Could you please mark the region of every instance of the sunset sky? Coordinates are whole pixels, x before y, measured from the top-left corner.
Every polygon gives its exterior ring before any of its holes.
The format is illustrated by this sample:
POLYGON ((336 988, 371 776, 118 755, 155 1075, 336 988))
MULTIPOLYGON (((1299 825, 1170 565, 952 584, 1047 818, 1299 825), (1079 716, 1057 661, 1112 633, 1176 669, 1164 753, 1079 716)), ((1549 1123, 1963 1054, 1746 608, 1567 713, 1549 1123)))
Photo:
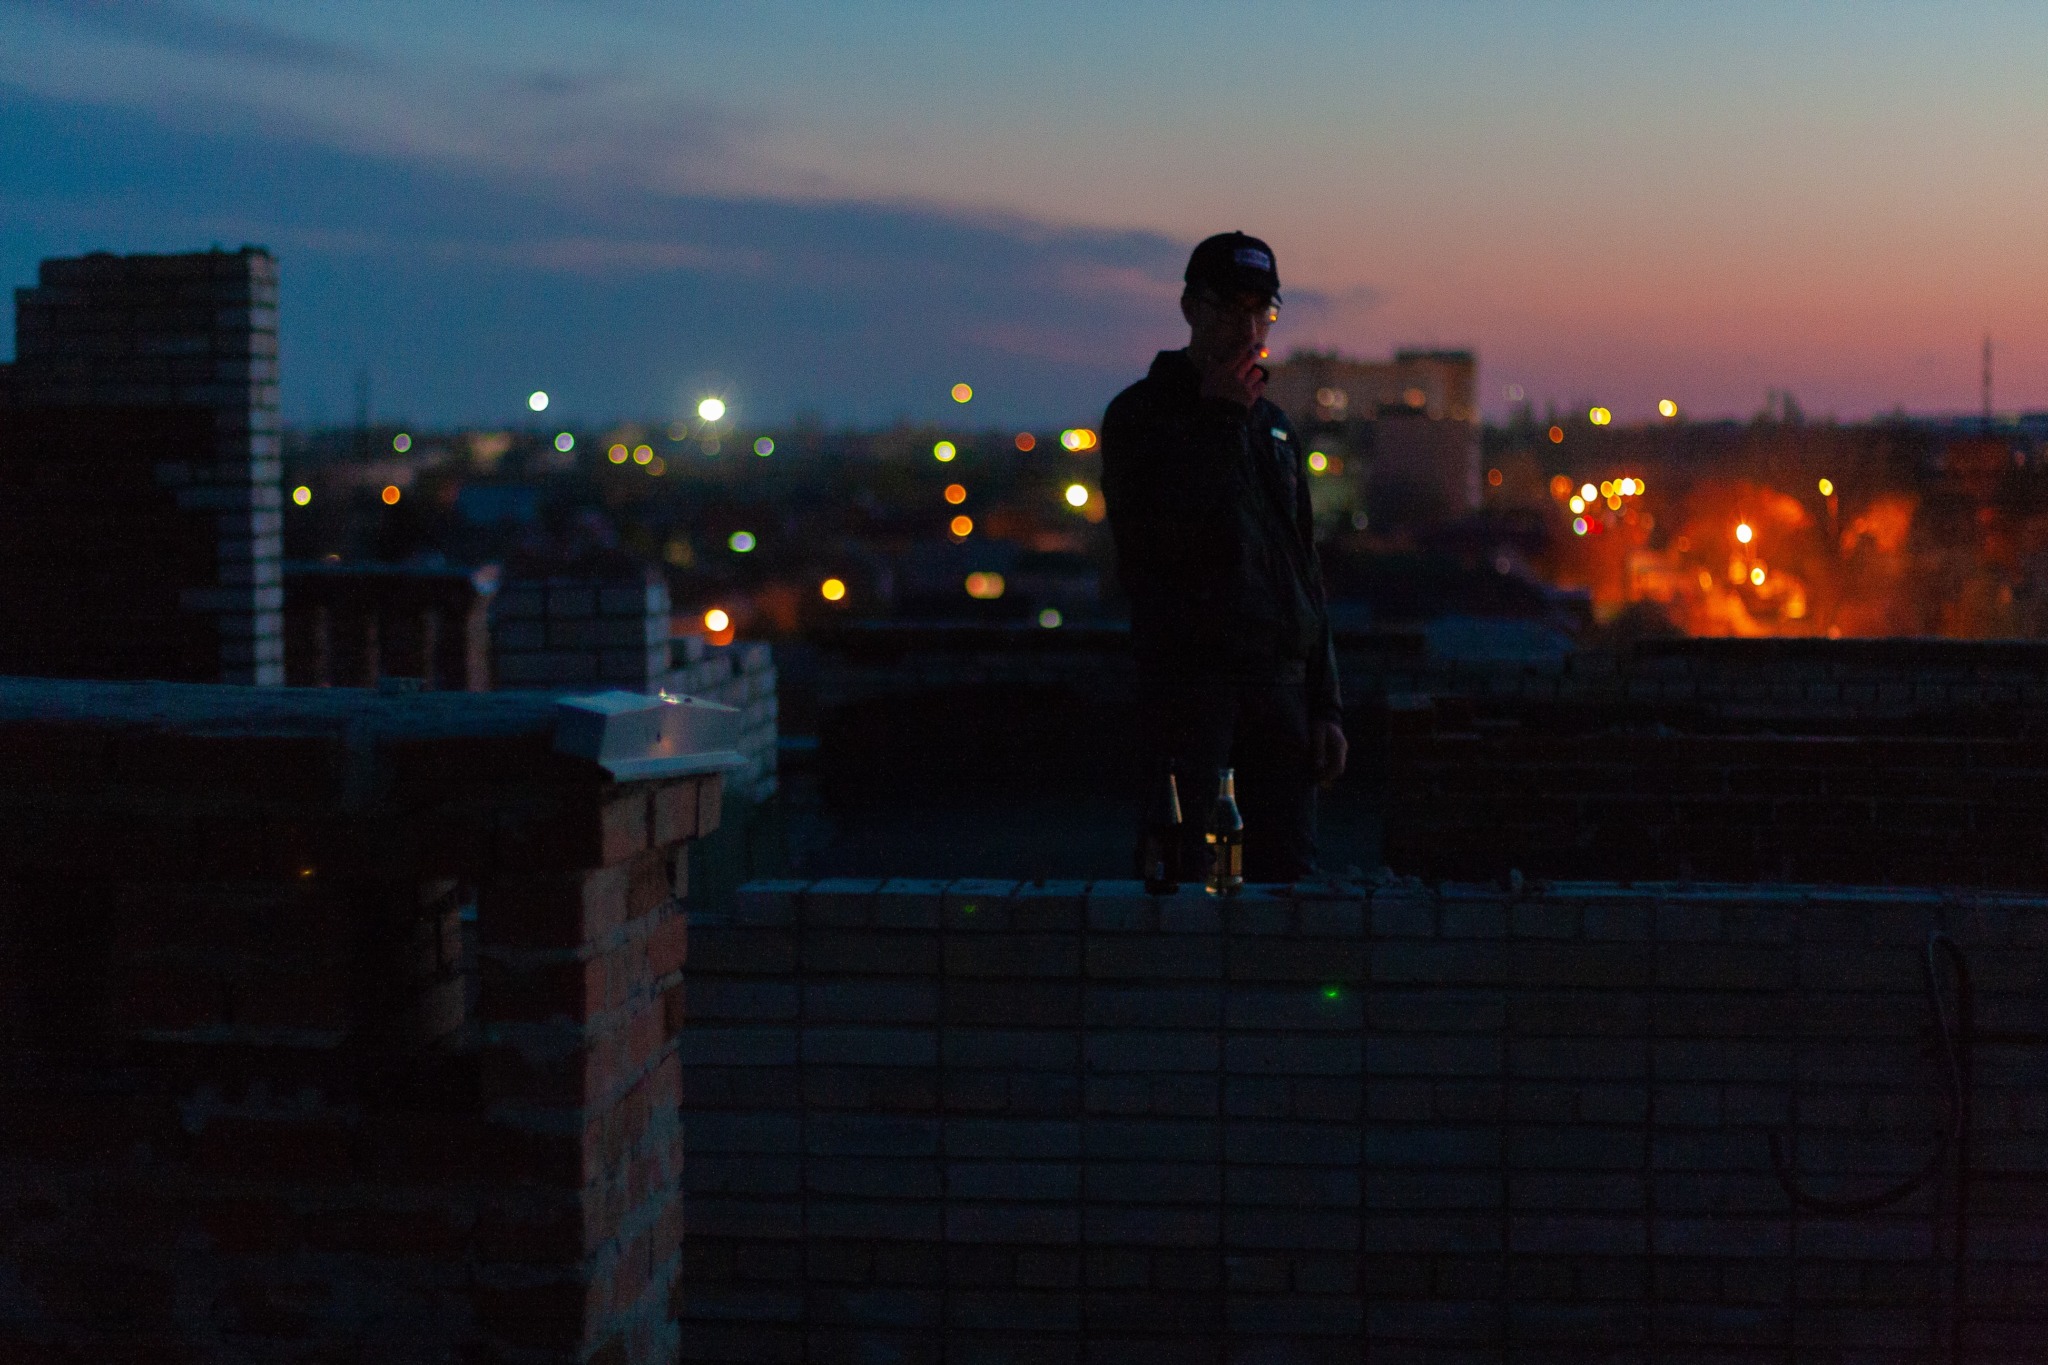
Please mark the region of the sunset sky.
POLYGON ((671 416, 716 390, 742 422, 776 423, 808 411, 836 424, 925 418, 1043 424, 1084 420, 1182 333, 1174 304, 1186 248, 1208 232, 1241 227, 1274 243, 1289 300, 1275 341, 1373 355, 1407 344, 1475 346, 1490 415, 1504 414, 1509 384, 1566 409, 1599 402, 1636 421, 1667 395, 1694 416, 1749 415, 1780 387, 1817 415, 1974 410, 1982 337, 1995 339, 2000 409, 2048 408, 2048 6, 2022 3, 1700 3, 980 4, 493 0, 493 4, 0 0, 0 284, 29 284, 43 255, 267 244, 282 263, 287 418, 346 420, 354 373, 367 367, 379 416, 423 423, 523 421, 528 390, 548 388, 564 421, 671 416), (978 390, 969 414, 945 397, 958 379, 978 390))

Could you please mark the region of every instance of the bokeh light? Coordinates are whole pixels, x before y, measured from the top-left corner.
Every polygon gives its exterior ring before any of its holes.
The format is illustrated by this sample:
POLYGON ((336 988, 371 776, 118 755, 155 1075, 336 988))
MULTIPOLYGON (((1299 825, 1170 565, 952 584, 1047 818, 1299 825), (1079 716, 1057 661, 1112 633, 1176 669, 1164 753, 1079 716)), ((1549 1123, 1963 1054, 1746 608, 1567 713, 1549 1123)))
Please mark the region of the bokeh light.
POLYGON ((301 485, 293 489, 291 496, 294 503, 301 507, 309 505, 312 499, 312 493, 310 487, 301 485))
POLYGON ((723 400, 715 396, 702 399, 697 406, 697 414, 703 421, 715 423, 723 419, 728 408, 723 400))
POLYGON ((554 447, 558 452, 566 453, 572 451, 575 445, 574 435, 565 431, 558 434, 553 441, 554 447))
POLYGON ((934 458, 942 463, 950 462, 957 456, 957 448, 952 442, 941 440, 934 445, 933 450, 934 458))
POLYGON ((1548 438, 1554 444, 1562 444, 1565 434, 1561 426, 1553 425, 1548 430, 1548 438))
POLYGON ((1734 532, 1736 540, 1745 545, 1751 542, 1754 534, 1753 528, 1745 522, 1737 525, 1734 532))
POLYGON ((1588 503, 1595 501, 1600 495, 1596 486, 1590 483, 1582 484, 1578 495, 1588 503))
POLYGON ((1311 451, 1308 455, 1306 461, 1308 467, 1313 473, 1320 474, 1326 471, 1328 464, 1328 458, 1323 451, 1311 451))
POLYGON ((1818 490, 1823 497, 1832 497, 1835 491, 1835 487, 1831 479, 1824 477, 1818 481, 1818 490))
POLYGON ((654 458, 654 452, 650 446, 642 444, 635 447, 632 452, 632 457, 635 462, 642 465, 648 465, 654 458))
POLYGON ((393 437, 392 447, 395 452, 403 454, 409 451, 412 445, 412 439, 408 433, 400 432, 393 437))
POLYGON ((741 530, 733 532, 728 541, 729 548, 734 552, 743 554, 751 552, 757 546, 757 540, 753 533, 745 530, 741 530))
POLYGON ((1054 629, 1060 627, 1063 623, 1062 613, 1056 608, 1048 607, 1040 610, 1037 616, 1037 621, 1040 627, 1048 629, 1054 629))
POLYGON ((1001 597, 1004 593, 1006 586, 1003 576, 996 572, 977 571, 966 576, 965 585, 968 595, 978 600, 993 600, 1001 597))
POLYGON ((728 613, 722 609, 714 607, 706 611, 702 620, 708 632, 715 634, 725 632, 731 628, 732 622, 728 613))
POLYGON ((973 390, 971 386, 963 382, 954 384, 950 392, 953 401, 960 404, 965 404, 973 398, 973 390))
POLYGON ((949 527, 950 532, 954 537, 963 539, 969 536, 972 532, 974 524, 971 518, 965 515, 960 515, 952 518, 949 527))
POLYGON ((1021 452, 1029 452, 1036 448, 1036 437, 1031 432, 1019 432, 1015 438, 1015 447, 1021 452))
POLYGON ((1584 517, 1576 517, 1572 523, 1573 532, 1577 535, 1584 536, 1588 530, 1588 523, 1584 517))
POLYGON ((1065 501, 1074 508, 1081 508, 1086 506, 1090 497, 1090 492, 1084 485, 1076 483, 1068 485, 1064 492, 1065 501))
POLYGON ((1597 406, 1590 409, 1588 416, 1591 423, 1596 426, 1606 426, 1612 421, 1612 413, 1606 408, 1597 406))
POLYGON ((608 450, 607 457, 612 464, 623 464, 630 458, 630 452, 624 444, 614 444, 608 450))
POLYGON ((387 505, 396 505, 400 500, 402 495, 398 485, 388 485, 383 488, 380 496, 382 501, 387 505))
POLYGON ((947 486, 944 491, 945 500, 950 504, 958 505, 964 502, 967 496, 967 491, 963 485, 955 483, 947 486))
POLYGON ((1678 406, 1674 400, 1666 398, 1659 400, 1657 407, 1660 416, 1668 419, 1677 416, 1678 406))
POLYGON ((757 439, 753 444, 753 451, 757 456, 764 457, 772 455, 775 449, 775 443, 771 438, 764 436, 757 439))
POLYGON ((836 602, 843 600, 847 594, 846 584, 840 578, 832 577, 824 580, 820 587, 821 596, 827 601, 836 602))
POLYGON ((544 391, 536 390, 528 396, 528 406, 532 411, 537 412, 546 410, 550 402, 550 396, 544 391))

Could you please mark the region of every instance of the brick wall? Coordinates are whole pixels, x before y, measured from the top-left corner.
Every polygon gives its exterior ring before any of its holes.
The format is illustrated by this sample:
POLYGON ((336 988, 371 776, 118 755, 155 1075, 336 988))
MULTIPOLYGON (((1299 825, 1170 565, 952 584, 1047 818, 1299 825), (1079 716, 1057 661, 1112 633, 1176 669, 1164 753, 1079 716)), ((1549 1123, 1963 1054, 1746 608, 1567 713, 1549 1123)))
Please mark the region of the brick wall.
POLYGON ((1976 979, 1964 1336, 1969 1361, 2034 1360, 2048 1310, 2040 1264, 2048 1122, 2036 1084, 2048 1035, 2042 899, 1860 890, 1531 884, 1521 896, 1471 886, 1246 898, 1223 907, 1196 895, 1149 899, 1127 883, 758 883, 694 932, 683 1088, 691 1224, 681 1302, 685 1361, 1016 1359, 1449 1362, 1516 1361, 1902 1362, 1938 1358, 1954 1269, 1952 1170, 1894 1208, 1847 1218, 1794 1209, 1771 1171, 1768 1137, 1778 1132, 1814 1193, 1855 1196, 1916 1167, 1944 1124, 1937 1048, 1920 967, 1930 929, 1953 935, 1976 979))
POLYGON ((548 571, 516 567, 509 570, 489 612, 494 675, 497 685, 506 688, 617 688, 647 692, 657 689, 670 668, 670 604, 665 580, 653 568, 622 559, 599 567, 548 571))
POLYGON ((278 684, 283 678, 276 262, 261 248, 235 252, 118 256, 104 253, 41 262, 36 286, 16 290, 16 361, 0 370, 0 477, 12 491, 0 513, 0 672, 278 684))
POLYGON ((496 585, 496 568, 476 570, 305 562, 286 566, 285 657, 287 683, 296 686, 374 686, 384 678, 411 678, 429 689, 484 691, 490 688, 488 610, 496 585))
POLYGON ((0 1360, 653 1362, 672 1359, 681 1220, 678 1057, 683 955, 682 846, 718 823, 716 776, 625 784, 552 751, 553 705, 546 697, 9 681, 0 689, 0 1000, 0 1360))

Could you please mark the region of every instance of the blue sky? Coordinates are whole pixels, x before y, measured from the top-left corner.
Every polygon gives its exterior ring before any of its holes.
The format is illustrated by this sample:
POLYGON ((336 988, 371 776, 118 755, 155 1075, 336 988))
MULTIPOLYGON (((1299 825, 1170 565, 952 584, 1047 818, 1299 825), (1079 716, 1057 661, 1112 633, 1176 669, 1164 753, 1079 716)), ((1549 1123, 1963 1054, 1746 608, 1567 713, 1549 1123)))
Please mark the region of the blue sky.
POLYGON ((2001 407, 2048 407, 2048 100, 2048 11, 2024 4, 1199 4, 656 4, 619 0, 495 0, 494 4, 0 0, 0 280, 26 284, 42 255, 265 243, 282 261, 287 415, 302 422, 344 417, 355 370, 369 367, 379 414, 423 423, 516 421, 527 390, 548 387, 565 421, 672 416, 715 387, 744 421, 950 419, 1043 424, 1082 420, 1178 335, 1173 300, 1186 247, 1208 231, 1242 226, 1275 242, 1290 300, 1278 339, 1371 354, 1413 343, 1477 346, 1490 410, 1514 382, 1538 400, 1639 412, 1668 394, 1696 413, 1748 413, 1776 386, 1822 413, 1972 407, 1978 345, 1987 330, 1998 343, 2001 407), (965 415, 944 394, 963 378, 979 395, 965 415))

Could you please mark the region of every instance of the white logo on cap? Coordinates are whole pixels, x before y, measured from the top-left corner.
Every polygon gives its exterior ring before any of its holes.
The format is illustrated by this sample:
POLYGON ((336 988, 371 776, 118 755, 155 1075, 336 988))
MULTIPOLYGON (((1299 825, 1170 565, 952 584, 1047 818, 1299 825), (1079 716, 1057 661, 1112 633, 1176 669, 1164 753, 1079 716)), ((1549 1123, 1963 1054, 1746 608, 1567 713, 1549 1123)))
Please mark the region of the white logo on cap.
POLYGON ((1270 272, 1273 268, 1271 257, 1266 252, 1253 248, 1239 248, 1234 251, 1233 256, 1235 263, 1270 272))

